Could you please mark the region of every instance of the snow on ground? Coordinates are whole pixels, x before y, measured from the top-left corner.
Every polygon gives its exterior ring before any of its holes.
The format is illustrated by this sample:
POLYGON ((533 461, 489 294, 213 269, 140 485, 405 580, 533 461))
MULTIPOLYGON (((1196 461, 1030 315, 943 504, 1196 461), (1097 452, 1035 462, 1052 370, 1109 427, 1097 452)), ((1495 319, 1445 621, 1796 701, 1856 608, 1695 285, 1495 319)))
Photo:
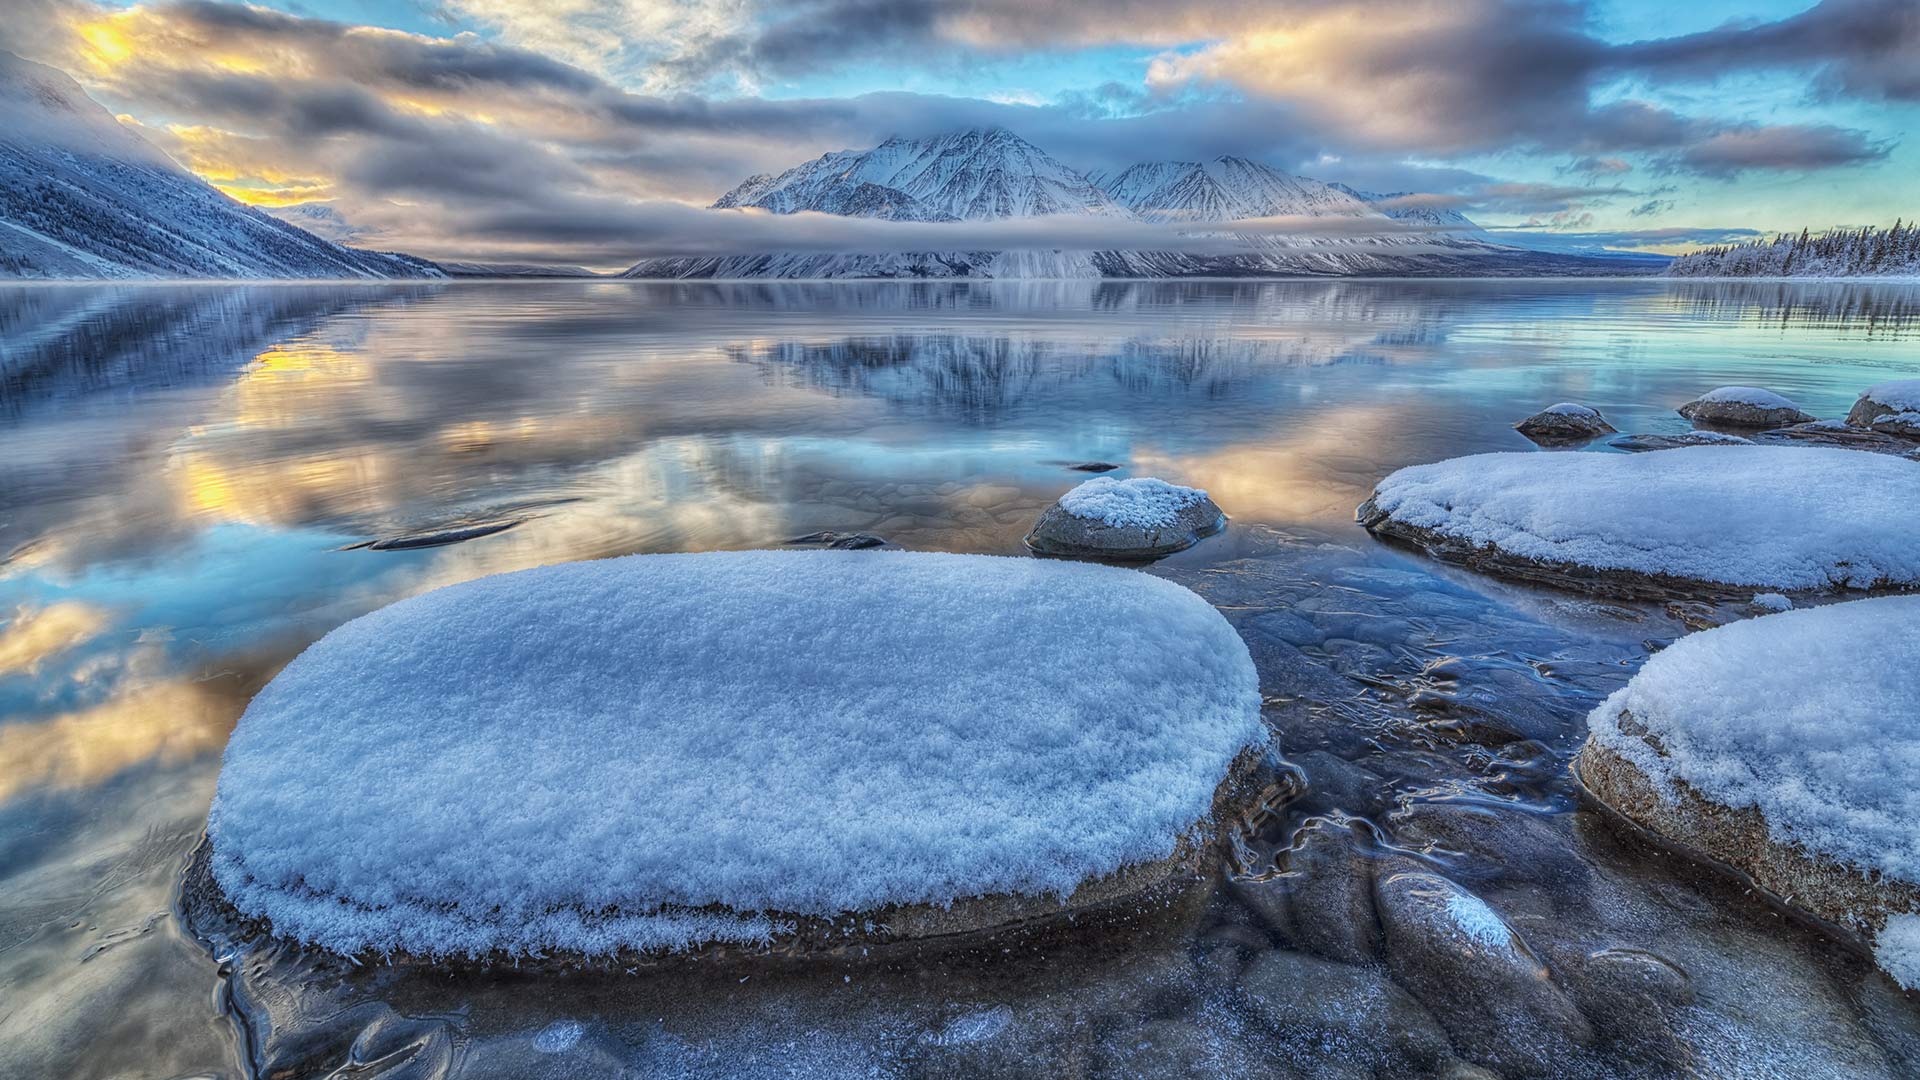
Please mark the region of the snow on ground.
POLYGON ((1836 861, 1920 883, 1920 726, 1914 725, 1920 686, 1920 595, 1874 598, 1782 613, 1691 634, 1651 658, 1625 687, 1611 696, 1588 717, 1592 738, 1634 764, 1670 795, 1674 781, 1683 780, 1716 804, 1759 809, 1775 841, 1797 843, 1836 861), (1662 757, 1641 736, 1620 729, 1621 712, 1628 712, 1667 752, 1662 757))
POLYGON ((1115 527, 1134 527, 1150 529, 1172 525, 1177 521, 1180 511, 1207 498, 1204 490, 1175 485, 1159 479, 1142 477, 1123 480, 1102 476, 1084 482, 1062 496, 1058 503, 1068 514, 1087 520, 1100 521, 1115 527))
POLYGON ((1255 672, 1244 644, 1214 608, 1181 586, 1135 571, 1072 562, 904 552, 780 551, 643 556, 555 566, 479 579, 405 600, 340 627, 298 657, 250 704, 228 748, 209 824, 216 880, 240 910, 270 919, 276 932, 344 952, 374 949, 436 954, 677 948, 711 939, 755 939, 777 928, 764 912, 819 914, 1003 892, 1064 894, 1089 878, 1173 854, 1176 837, 1203 817, 1236 752, 1263 737, 1255 672))
POLYGON ((1394 520, 1527 559, 1778 590, 1920 584, 1920 471, 1902 459, 1833 448, 1760 446, 1701 446, 1637 455, 1502 453, 1476 455, 1401 469, 1380 482, 1372 503, 1394 520))

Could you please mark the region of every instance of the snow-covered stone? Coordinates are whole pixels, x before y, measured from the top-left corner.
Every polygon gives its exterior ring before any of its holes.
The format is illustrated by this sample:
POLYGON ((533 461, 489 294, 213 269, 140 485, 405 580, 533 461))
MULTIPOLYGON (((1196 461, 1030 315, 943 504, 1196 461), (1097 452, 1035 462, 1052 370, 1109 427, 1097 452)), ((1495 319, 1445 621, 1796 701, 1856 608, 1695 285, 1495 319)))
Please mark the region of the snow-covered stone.
POLYGON ((1771 446, 1688 447, 1652 454, 1483 454, 1402 469, 1383 480, 1358 516, 1376 534, 1417 543, 1432 553, 1493 572, 1606 594, 1662 594, 1676 589, 1741 587, 1782 591, 1920 587, 1920 472, 1895 457, 1823 448, 1771 446))
POLYGON ((1869 426, 1872 431, 1910 439, 1920 439, 1920 411, 1907 411, 1903 412, 1884 414, 1874 419, 1869 426))
POLYGON ((1749 602, 1749 606, 1753 611, 1761 613, 1777 613, 1792 610, 1794 606, 1793 601, 1784 594, 1773 592, 1756 593, 1749 602))
POLYGON ((1678 408, 1679 414, 1695 422, 1730 426, 1764 428, 1809 422, 1816 418, 1802 410, 1791 399, 1762 388, 1723 385, 1678 408))
POLYGON ((1553 405, 1524 419, 1513 426, 1522 434, 1537 441, 1572 441, 1594 438, 1617 431, 1597 410, 1576 403, 1562 402, 1553 405))
POLYGON ((1028 546, 1043 554, 1100 556, 1118 558, 1154 558, 1182 550, 1224 527, 1224 515, 1203 490, 1175 485, 1156 478, 1138 477, 1124 480, 1101 475, 1074 487, 1044 512, 1026 538, 1028 546))
POLYGON ((250 704, 229 745, 208 827, 213 879, 239 913, 269 921, 275 933, 343 953, 498 956, 685 949, 710 941, 765 941, 813 919, 864 911, 902 936, 915 920, 943 932, 1062 911, 1062 897, 1112 897, 1106 884, 1187 853, 1233 760, 1262 737, 1256 676, 1246 648, 1220 614, 1183 587, 1136 571, 1070 562, 904 552, 777 551, 645 556, 555 566, 479 579, 405 600, 340 627, 297 658, 250 704))
POLYGON ((1741 436, 1716 431, 1699 430, 1672 434, 1639 434, 1627 435, 1609 441, 1607 445, 1630 452, 1643 452, 1697 446, 1753 445, 1752 440, 1741 436))
MULTIPOLYGON (((1862 392, 1847 416, 1846 423, 1856 427, 1879 429, 1876 422, 1888 417, 1905 414, 1920 414, 1920 379, 1905 379, 1877 384, 1862 392)), ((1900 435, 1905 432, 1888 432, 1900 435)))
POLYGON ((1692 634, 1652 657, 1634 678, 1593 712, 1577 770, 1596 797, 1637 824, 1742 872, 1795 907, 1873 940, 1878 934, 1891 971, 1911 981, 1914 914, 1920 912, 1920 727, 1913 722, 1920 683, 1920 596, 1882 597, 1793 611, 1692 634))

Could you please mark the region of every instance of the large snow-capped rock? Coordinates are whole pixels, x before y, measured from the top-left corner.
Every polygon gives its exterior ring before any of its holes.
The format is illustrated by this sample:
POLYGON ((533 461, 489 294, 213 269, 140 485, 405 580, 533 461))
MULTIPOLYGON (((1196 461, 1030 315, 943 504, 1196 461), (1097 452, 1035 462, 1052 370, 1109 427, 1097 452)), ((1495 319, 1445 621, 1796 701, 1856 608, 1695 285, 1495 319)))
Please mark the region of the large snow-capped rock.
POLYGON ((186 170, 113 117, 65 73, 0 50, 0 277, 57 278, 371 278, 444 276, 425 260, 347 248, 231 199, 186 170))
POLYGON ((885 938, 1057 916, 1143 869, 1192 853, 1241 752, 1264 741, 1257 676, 1245 644, 1209 603, 1175 583, 1134 571, 1061 561, 911 552, 760 551, 640 556, 551 566, 473 580, 402 601, 336 629, 287 666, 250 704, 228 747, 208 825, 210 873, 226 900, 282 935, 337 951, 509 957, 669 950, 808 934, 809 921, 867 912, 856 924, 885 938))

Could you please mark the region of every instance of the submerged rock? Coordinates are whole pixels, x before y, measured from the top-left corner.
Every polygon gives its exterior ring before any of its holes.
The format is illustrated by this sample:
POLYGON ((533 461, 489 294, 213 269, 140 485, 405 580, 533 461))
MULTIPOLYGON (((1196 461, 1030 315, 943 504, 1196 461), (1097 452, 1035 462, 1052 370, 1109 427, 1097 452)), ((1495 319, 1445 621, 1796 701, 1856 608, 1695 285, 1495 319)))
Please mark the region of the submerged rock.
POLYGON ((1838 420, 1822 420, 1759 432, 1754 437, 1755 441, 1765 443, 1782 443, 1787 442, 1845 449, 1899 454, 1909 448, 1910 442, 1890 434, 1861 427, 1855 427, 1838 420))
POLYGON ((789 545, 819 546, 833 550, 898 549, 897 545, 883 537, 865 533, 841 533, 829 531, 821 531, 789 539, 785 543, 789 545))
POLYGON ((1530 416, 1514 425, 1516 430, 1536 442, 1566 442, 1588 440, 1616 431, 1597 410, 1575 403, 1561 402, 1530 416))
POLYGON ((1067 466, 1070 470, 1094 473, 1105 473, 1121 468, 1119 464, 1101 461, 1090 461, 1071 464, 1067 466))
POLYGON ((1633 434, 1610 440, 1607 445, 1630 452, 1645 452, 1695 446, 1752 445, 1752 439, 1726 433, 1709 431, 1693 431, 1673 434, 1633 434))
POLYGON ((1769 390, 1753 387, 1723 386, 1679 407, 1679 414, 1697 423, 1748 428, 1768 428, 1808 422, 1816 418, 1802 410, 1791 400, 1769 390))
POLYGON ((1920 597, 1884 597, 1776 614, 1691 635, 1651 658, 1635 677, 1591 714, 1589 738, 1577 758, 1576 775, 1590 794, 1622 817, 1705 860, 1738 870, 1779 901, 1880 947, 1882 965, 1909 987, 1920 988, 1920 950, 1887 946, 1920 920, 1920 733, 1911 721, 1920 686, 1920 597))
POLYGON ((1847 425, 1920 439, 1920 379, 1907 379, 1878 384, 1862 392, 1846 418, 1847 425))
POLYGON ((1375 965, 1339 963, 1288 950, 1272 950, 1256 958, 1241 977, 1240 990, 1249 1012, 1287 1043, 1297 1043, 1332 1052, 1338 1059, 1393 1069, 1430 1068, 1451 1056, 1447 1035, 1431 1012, 1375 965))
POLYGON ((414 549, 446 545, 484 537, 508 530, 525 522, 521 517, 468 523, 382 538, 356 546, 378 551, 414 549))
POLYGON ((1579 1009, 1521 937, 1483 900, 1438 874, 1408 871, 1389 875, 1376 885, 1376 905, 1387 942, 1386 959, 1394 978, 1434 1012, 1463 1056, 1511 1076, 1551 1076, 1572 1050, 1592 1043, 1593 1030, 1579 1009))
POLYGON ((1181 551, 1225 527, 1225 515, 1203 490, 1178 486, 1159 479, 1097 477, 1070 490, 1042 514, 1024 540, 1028 547, 1039 554, 1124 559, 1151 559, 1181 551))

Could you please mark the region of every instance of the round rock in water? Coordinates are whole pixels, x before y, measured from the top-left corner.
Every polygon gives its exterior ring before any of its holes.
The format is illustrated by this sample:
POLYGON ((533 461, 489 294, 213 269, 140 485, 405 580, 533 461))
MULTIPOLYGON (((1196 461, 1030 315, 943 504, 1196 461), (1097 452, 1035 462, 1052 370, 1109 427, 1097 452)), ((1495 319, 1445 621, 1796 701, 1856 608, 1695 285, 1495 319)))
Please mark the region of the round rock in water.
POLYGON ((228 747, 208 825, 210 891, 275 934, 341 953, 503 961, 674 952, 716 943, 810 947, 975 931, 1112 902, 1179 880, 1207 851, 1215 799, 1246 748, 1264 741, 1256 674, 1246 648, 1219 612, 1184 587, 1131 570, 1071 562, 887 551, 768 551, 644 556, 561 565, 478 579, 402 601, 339 627, 292 662, 251 702, 228 747))
POLYGON ((1535 442, 1568 442, 1588 440, 1617 431, 1597 410, 1575 403, 1563 402, 1551 406, 1517 423, 1515 429, 1535 442))
POLYGON ((1085 482, 1069 491, 1043 513, 1025 539, 1029 548, 1040 554, 1121 559, 1151 559, 1178 552, 1225 528, 1225 515, 1203 490, 1179 486, 1154 478, 1117 479, 1103 476, 1085 482))
MULTIPOLYGON (((1845 420, 1849 426, 1885 431, 1891 434, 1907 435, 1906 430, 1892 430, 1892 426, 1907 428, 1909 416, 1914 424, 1920 425, 1920 379, 1907 379, 1878 384, 1862 392, 1845 420), (1892 421, 1893 425, 1885 429, 1880 426, 1882 421, 1892 421)), ((1917 433, 1911 437, 1920 437, 1917 433)))
POLYGON ((1708 860, 1733 867, 1790 905, 1871 942, 1881 966, 1908 988, 1920 988, 1920 807, 1920 726, 1914 722, 1920 684, 1920 595, 1875 598, 1775 614, 1689 635, 1651 658, 1629 682, 1594 711, 1576 769, 1587 791, 1625 818, 1708 860))
POLYGON ((1402 469, 1385 478, 1358 511, 1359 522, 1377 535, 1418 545, 1432 555, 1488 572, 1603 595, 1662 598, 1691 594, 1751 596, 1756 591, 1800 592, 1920 588, 1920 471, 1896 457, 1827 448, 1752 445, 1690 447, 1643 454, 1487 453, 1402 469))
POLYGON ((1677 409, 1680 415, 1698 423, 1745 428, 1765 428, 1804 423, 1816 419, 1786 397, 1762 388, 1734 386, 1725 386, 1713 390, 1677 409))

